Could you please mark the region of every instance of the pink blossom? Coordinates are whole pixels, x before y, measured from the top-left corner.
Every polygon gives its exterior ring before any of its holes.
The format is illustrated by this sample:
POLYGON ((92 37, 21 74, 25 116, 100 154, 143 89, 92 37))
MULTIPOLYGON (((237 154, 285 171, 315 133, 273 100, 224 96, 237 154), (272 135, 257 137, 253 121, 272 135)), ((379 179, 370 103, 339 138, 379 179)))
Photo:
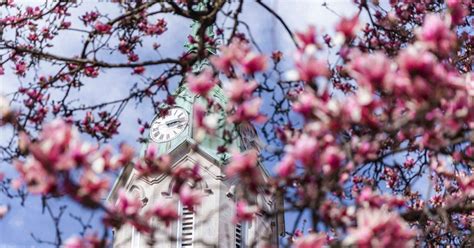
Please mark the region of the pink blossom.
POLYGON ((180 189, 179 198, 182 204, 192 211, 194 211, 194 206, 199 205, 201 202, 203 196, 202 192, 195 190, 191 189, 188 185, 184 184, 180 189))
POLYGON ((227 119, 231 122, 236 123, 256 121, 257 122, 262 122, 266 120, 265 116, 264 116, 259 112, 261 104, 262 104, 262 99, 258 98, 253 99, 245 102, 237 106, 235 112, 227 119))
POLYGON ((336 31, 342 34, 346 39, 347 40, 353 37, 355 34, 357 26, 359 23, 359 16, 357 15, 355 15, 351 18, 349 18, 343 17, 336 26, 336 31))
POLYGON ((295 172, 296 168, 296 165, 294 160, 291 156, 287 155, 280 161, 276 168, 277 175, 283 178, 286 178, 295 172))
POLYGON ((81 177, 79 183, 80 188, 78 189, 77 195, 80 199, 84 199, 88 200, 90 199, 94 202, 100 202, 102 198, 106 195, 109 189, 109 179, 99 177, 96 173, 92 172, 93 171, 86 170, 81 177))
POLYGON ((177 220, 179 217, 178 213, 176 209, 176 204, 170 201, 157 201, 155 205, 153 206, 147 211, 146 216, 153 217, 157 217, 161 220, 165 222, 166 226, 169 226, 170 223, 177 220))
POLYGON ((35 33, 30 33, 27 37, 27 39, 33 42, 38 40, 38 35, 35 33))
POLYGON ((388 212, 385 208, 377 209, 364 208, 357 211, 357 227, 349 229, 349 234, 344 241, 344 244, 349 245, 355 245, 358 247, 410 247, 414 246, 413 239, 417 233, 409 227, 406 222, 393 212, 388 212))
POLYGON ((71 22, 67 21, 62 21, 60 26, 62 29, 66 29, 70 28, 71 24, 71 22))
POLYGON ((118 198, 116 203, 113 209, 119 213, 124 215, 127 216, 133 216, 137 215, 143 204, 142 204, 141 200, 132 196, 125 191, 125 190, 121 189, 118 193, 118 198))
MULTIPOLYGON (((227 53, 223 53, 223 52, 218 56, 211 56, 210 59, 211 62, 215 68, 221 71, 227 75, 229 75, 231 71, 233 58, 233 54, 231 54, 229 50, 225 50, 227 51, 227 53)), ((221 47, 221 51, 223 50, 221 47)))
POLYGON ((255 73, 256 72, 264 71, 265 70, 267 66, 266 62, 266 58, 265 56, 250 52, 250 53, 246 54, 246 56, 239 60, 240 65, 243 72, 249 75, 251 75, 255 73))
POLYGON ((137 74, 140 75, 144 73, 145 71, 145 67, 143 66, 136 66, 138 67, 134 67, 133 72, 133 74, 137 74))
POLYGON ((20 76, 24 76, 26 71, 26 63, 24 61, 20 61, 15 64, 15 71, 16 69, 15 73, 20 76))
POLYGON ((362 86, 366 87, 372 90, 381 88, 385 86, 385 88, 389 88, 391 90, 389 85, 387 85, 387 75, 391 71, 390 67, 390 63, 388 59, 384 54, 380 52, 368 54, 363 55, 357 54, 354 59, 350 64, 351 74, 358 80, 358 84, 362 86))
POLYGON ((216 85, 217 81, 214 77, 211 69, 206 69, 198 75, 196 76, 192 74, 188 74, 186 80, 188 82, 189 88, 193 93, 202 95, 206 96, 208 92, 216 85))
POLYGON ((168 154, 158 155, 157 146, 153 143, 147 147, 145 152, 144 157, 135 161, 135 168, 141 176, 157 174, 167 172, 170 168, 171 157, 168 154))
POLYGON ((358 15, 355 15, 351 18, 349 18, 343 17, 336 26, 336 31, 342 34, 345 38, 347 40, 351 39, 355 34, 356 33, 356 29, 358 25, 358 15))
POLYGON ((325 246, 327 242, 327 237, 325 234, 321 234, 311 233, 309 235, 297 238, 295 242, 294 243, 294 247, 297 248, 320 248, 325 246))
POLYGON ((375 192, 374 193, 371 188, 367 187, 363 189, 362 189, 360 193, 357 197, 356 200, 357 204, 358 204, 364 207, 380 208, 384 206, 385 207, 391 208, 396 207, 401 207, 405 205, 405 200, 401 199, 403 198, 387 195, 381 195, 375 192))
POLYGON ((294 57, 296 70, 296 77, 290 80, 297 80, 310 81, 317 77, 328 76, 329 74, 328 66, 326 61, 317 59, 313 55, 305 54, 297 51, 294 57))
POLYGON ((295 97, 298 99, 293 103, 293 110, 301 114, 306 117, 311 117, 318 101, 317 100, 315 96, 312 92, 305 91, 295 97))
POLYGON ((104 246, 101 239, 95 234, 93 235, 87 235, 84 237, 74 236, 67 239, 64 244, 64 248, 98 248, 104 246))
POLYGON ((100 34, 106 34, 110 33, 110 32, 112 28, 112 26, 108 24, 105 24, 99 21, 97 21, 94 26, 96 31, 100 34))
POLYGON ((56 186, 56 177, 49 175, 44 169, 41 163, 40 163, 32 157, 28 157, 25 162, 18 161, 18 160, 14 162, 14 166, 19 173, 22 179, 21 180, 17 180, 14 182, 18 183, 25 182, 28 188, 28 191, 34 194, 45 194, 50 192, 54 190, 56 186))
POLYGON ((135 62, 139 60, 139 56, 136 54, 132 52, 128 54, 128 60, 131 62, 135 62))
POLYGON ((310 166, 313 164, 317 156, 318 144, 316 139, 305 134, 299 137, 299 138, 294 145, 294 146, 289 147, 289 151, 288 151, 294 158, 302 161, 304 165, 310 166))
POLYGON ((231 162, 227 165, 226 172, 229 177, 238 176, 243 177, 247 177, 255 179, 258 178, 258 170, 257 166, 258 160, 258 155, 256 150, 251 150, 245 153, 233 152, 231 162))
POLYGON ((87 12, 82 16, 81 17, 81 18, 85 24, 88 24, 94 22, 99 17, 100 13, 95 11, 90 11, 92 12, 87 12))
POLYGON ((0 205, 0 220, 4 218, 4 217, 8 212, 9 211, 9 207, 6 205, 0 205))
POLYGON ((327 146, 323 151, 321 157, 322 164, 322 168, 325 173, 329 173, 339 169, 340 166, 342 166, 342 163, 345 158, 345 155, 338 147, 334 146, 327 146))
POLYGON ((195 123, 198 128, 205 128, 204 119, 207 113, 207 109, 203 106, 199 104, 195 104, 193 108, 193 112, 195 117, 195 123))
POLYGON ((84 74, 89 77, 94 78, 98 76, 99 75, 99 71, 97 67, 91 66, 86 66, 84 69, 84 74))
POLYGON ((413 158, 408 158, 404 163, 404 165, 403 163, 404 168, 411 169, 414 167, 415 163, 415 162, 413 158))
POLYGON ((464 18, 468 13, 468 11, 469 1, 463 0, 449 0, 447 1, 447 5, 449 8, 451 13, 450 14, 452 23, 458 25, 462 23, 464 18))
POLYGON ((231 43, 231 44, 227 46, 223 46, 219 48, 220 52, 221 52, 219 56, 212 56, 210 59, 211 63, 219 70, 226 74, 230 74, 232 66, 237 66, 246 74, 252 74, 256 72, 262 71, 266 69, 266 57, 262 55, 251 52, 249 44, 247 42, 240 39, 234 38, 231 43))
POLYGON ((89 247, 86 244, 85 240, 78 236, 73 236, 65 241, 64 247, 67 248, 82 248, 89 247))
POLYGON ((233 39, 229 46, 222 46, 219 48, 220 52, 219 56, 210 56, 210 60, 214 67, 226 74, 229 74, 234 62, 246 55, 247 49, 241 40, 237 39, 233 39))
POLYGON ((154 24, 150 24, 146 22, 143 22, 139 23, 138 27, 140 30, 144 32, 148 35, 159 35, 163 33, 167 30, 167 22, 163 19, 158 19, 156 23, 154 24))
POLYGON ((449 29, 449 25, 438 15, 432 14, 426 16, 422 27, 418 34, 419 40, 425 43, 432 51, 437 52, 444 55, 448 54, 452 47, 456 42, 456 37, 454 33, 449 29))
POLYGON ((256 81, 254 81, 246 82, 245 80, 238 78, 239 79, 234 79, 230 80, 230 82, 224 85, 224 89, 227 95, 230 99, 232 101, 237 102, 241 102, 243 101, 251 98, 254 91, 257 87, 258 85, 256 81))
POLYGON ((308 46, 311 45, 318 46, 316 38, 316 27, 312 25, 310 25, 305 32, 296 32, 295 35, 298 42, 301 47, 302 51, 303 50, 308 46))
POLYGON ((254 220, 253 219, 258 210, 257 206, 249 206, 246 201, 241 200, 236 203, 236 211, 233 220, 234 224, 235 223, 254 220))

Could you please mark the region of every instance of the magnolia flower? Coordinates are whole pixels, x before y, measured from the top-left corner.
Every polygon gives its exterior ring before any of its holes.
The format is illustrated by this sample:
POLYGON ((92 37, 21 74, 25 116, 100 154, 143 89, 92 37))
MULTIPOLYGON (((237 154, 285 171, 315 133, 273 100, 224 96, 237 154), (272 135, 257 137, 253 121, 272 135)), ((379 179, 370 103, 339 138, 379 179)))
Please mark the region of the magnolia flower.
POLYGON ((296 168, 296 165, 294 160, 292 156, 288 155, 286 155, 280 162, 277 166, 275 170, 279 177, 286 178, 295 172, 296 168))
POLYGON ((189 186, 185 184, 180 188, 179 197, 180 200, 182 204, 192 211, 194 210, 194 206, 199 205, 201 202, 203 195, 201 191, 194 190, 189 187, 189 186))
POLYGON ((43 165, 32 157, 28 157, 24 162, 19 160, 14 161, 14 165, 21 176, 21 180, 15 180, 15 182, 20 183, 22 182, 26 184, 30 193, 37 194, 45 194, 50 192, 56 187, 56 183, 57 177, 49 175, 47 171, 43 167, 43 165))
POLYGON ((0 205, 0 220, 6 215, 9 210, 9 207, 6 205, 0 205))
POLYGON ((315 161, 317 155, 318 145, 317 139, 304 134, 304 135, 300 136, 299 138, 294 145, 289 147, 289 151, 288 151, 294 158, 302 161, 305 165, 310 166, 313 164, 311 163, 315 161))
POLYGON ((295 35, 298 42, 301 47, 302 50, 305 50, 306 47, 311 45, 316 46, 318 46, 316 38, 316 28, 314 25, 310 25, 305 32, 296 32, 295 35))
POLYGON ((102 240, 98 238, 98 236, 94 234, 95 235, 88 235, 84 237, 74 236, 67 239, 64 244, 64 248, 98 248, 104 246, 104 244, 102 244, 102 240))
POLYGON ((355 15, 351 18, 347 18, 345 17, 341 18, 340 22, 336 25, 336 28, 335 28, 339 35, 343 35, 342 36, 346 42, 347 41, 351 39, 355 34, 357 30, 358 24, 358 15, 355 15))
POLYGON ((262 99, 260 98, 254 98, 254 99, 246 101, 239 105, 237 107, 235 111, 232 115, 228 117, 228 120, 233 123, 250 122, 252 121, 261 122, 265 121, 266 119, 264 115, 260 114, 259 110, 262 103, 262 99))
POLYGON ((99 21, 97 21, 94 26, 94 27, 99 34, 105 34, 110 33, 110 32, 112 28, 112 26, 108 24, 105 24, 99 21))
POLYGON ((322 60, 315 58, 313 54, 308 54, 297 51, 294 56, 296 70, 287 71, 286 75, 287 79, 293 81, 300 80, 308 82, 312 80, 317 77, 324 76, 329 76, 329 71, 327 61, 322 60))
POLYGON ((246 56, 239 60, 239 65, 243 72, 250 75, 255 73, 256 72, 263 71, 265 70, 267 66, 266 62, 266 58, 265 56, 250 52, 246 56))
POLYGON ((168 171, 170 168, 171 157, 167 154, 162 154, 164 155, 156 156, 150 156, 145 155, 145 157, 140 159, 136 160, 134 164, 135 168, 138 172, 140 176, 150 175, 155 174, 162 173, 168 171))
POLYGON ((301 237, 297 238, 295 242, 294 243, 294 247, 297 248, 319 248, 324 247, 325 244, 326 246, 327 241, 327 237, 325 234, 321 234, 311 233, 311 234, 301 237))
POLYGON ((153 217, 157 217, 161 220, 165 222, 166 226, 169 226, 170 223, 177 220, 179 217, 178 213, 176 209, 176 204, 170 201, 157 201, 155 205, 150 208, 145 215, 146 216, 153 217))
POLYGON ((322 152, 321 159, 323 172, 328 173, 332 172, 336 170, 341 166, 343 161, 345 158, 345 154, 338 147, 334 146, 327 146, 322 152))
POLYGON ((257 87, 258 85, 256 81, 254 81, 246 82, 245 80, 238 78, 240 79, 234 79, 230 80, 227 84, 224 84, 224 88, 225 92, 231 101, 236 102, 240 102, 251 98, 254 91, 257 87))
POLYGON ((213 74, 212 70, 208 68, 196 76, 192 74, 188 74, 186 80, 188 83, 190 91, 196 94, 204 95, 204 96, 216 85, 217 81, 214 77, 213 74))
POLYGON ((66 240, 64 246, 66 248, 81 248, 88 247, 85 240, 82 238, 78 236, 74 236, 66 240))
POLYGON ((414 247, 413 239, 417 233, 410 228, 406 222, 393 212, 389 212, 384 208, 375 209, 367 208, 357 210, 357 226, 353 228, 349 229, 349 234, 343 242, 346 245, 354 245, 358 247, 414 247))
POLYGON ((253 220, 254 217, 258 210, 258 206, 249 206, 246 201, 241 200, 236 203, 236 211, 233 220, 234 223, 237 223, 245 221, 249 221, 253 220))
POLYGON ((354 55, 354 58, 349 67, 351 75, 358 80, 358 84, 363 86, 372 90, 375 89, 380 88, 385 86, 389 91, 391 88, 386 79, 391 71, 391 64, 387 57, 381 52, 376 52, 376 53, 361 55, 360 54, 354 55))
POLYGON ((229 74, 233 65, 237 66, 241 69, 243 73, 248 74, 252 74, 256 72, 262 71, 266 69, 266 57, 264 56, 250 51, 250 47, 247 42, 234 38, 230 45, 220 47, 221 52, 219 56, 212 56, 210 59, 212 64, 219 70, 225 73, 225 74, 229 74))
POLYGON ((226 172, 229 177, 238 176, 242 177, 247 176, 254 178, 256 178, 258 171, 257 166, 258 160, 258 156, 257 151, 253 150, 243 153, 235 152, 232 154, 232 158, 226 169, 226 172))
POLYGON ((142 206, 142 204, 141 200, 127 193, 125 190, 121 189, 118 193, 118 198, 116 203, 114 207, 114 210, 118 212, 120 214, 122 214, 126 216, 133 216, 137 215, 142 206))
POLYGON ((443 55, 448 54, 452 47, 456 42, 456 36, 449 28, 449 23, 445 22, 439 15, 431 14, 426 16, 422 26, 418 33, 418 39, 425 44, 434 52, 438 52, 443 55))
POLYGON ((80 187, 76 195, 82 198, 86 198, 91 199, 95 202, 100 202, 103 196, 107 194, 109 187, 109 180, 106 178, 100 178, 97 174, 89 170, 84 172, 80 179, 79 183, 80 187))
POLYGON ((24 76, 26 72, 27 67, 25 62, 22 60, 18 62, 15 65, 15 73, 20 76, 24 76))
POLYGON ((317 105, 318 100, 317 100, 315 95, 314 94, 310 92, 305 91, 298 95, 297 94, 297 99, 293 104, 293 109, 297 112, 301 114, 306 117, 308 117, 312 115, 314 110, 317 105))

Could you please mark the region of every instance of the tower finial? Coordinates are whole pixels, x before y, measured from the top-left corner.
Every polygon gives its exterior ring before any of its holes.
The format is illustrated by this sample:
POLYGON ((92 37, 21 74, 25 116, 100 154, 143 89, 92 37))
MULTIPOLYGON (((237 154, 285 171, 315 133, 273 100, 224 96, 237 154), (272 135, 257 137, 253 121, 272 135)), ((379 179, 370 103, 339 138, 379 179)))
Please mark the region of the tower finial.
MULTIPOLYGON (((198 34, 200 28, 200 24, 198 21, 194 21, 191 25, 192 30, 192 34, 188 36, 188 41, 185 45, 188 53, 196 53, 198 49, 198 43, 200 42, 200 38, 198 34)), ((213 29, 213 25, 207 27, 205 31, 204 44, 205 48, 208 52, 212 54, 216 54, 215 41, 215 35, 213 29)), ((209 0, 205 0, 200 2, 194 6, 195 11, 204 11, 209 0)))

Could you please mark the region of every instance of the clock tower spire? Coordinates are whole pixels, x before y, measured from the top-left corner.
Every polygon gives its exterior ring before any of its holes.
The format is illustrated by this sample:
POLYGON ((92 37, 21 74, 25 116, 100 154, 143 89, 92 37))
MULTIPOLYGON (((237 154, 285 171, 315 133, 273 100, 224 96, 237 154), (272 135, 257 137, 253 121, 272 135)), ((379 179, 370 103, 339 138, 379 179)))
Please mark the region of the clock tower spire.
MULTIPOLYGON (((202 200, 200 205, 191 210, 182 204, 173 189, 177 182, 167 174, 159 174, 148 176, 141 176, 132 164, 126 167, 118 178, 108 199, 112 204, 116 202, 118 189, 123 188, 143 201, 142 211, 145 212, 156 203, 162 201, 173 201, 181 219, 168 226, 155 219, 150 220, 151 224, 161 228, 154 234, 156 247, 209 247, 204 244, 211 244, 217 247, 246 247, 264 240, 268 243, 278 244, 277 233, 282 230, 282 223, 275 218, 266 216, 264 212, 270 213, 275 207, 275 197, 264 192, 254 193, 252 203, 257 205, 262 212, 257 214, 255 220, 239 223, 233 222, 240 190, 238 178, 227 178, 224 172, 227 164, 232 157, 221 148, 243 152, 255 148, 256 132, 252 125, 247 123, 236 126, 227 122, 226 113, 227 98, 219 83, 205 97, 195 94, 188 89, 187 82, 184 81, 175 91, 173 105, 163 105, 164 114, 153 117, 147 141, 144 145, 143 152, 153 145, 160 155, 166 155, 170 160, 169 164, 174 171, 186 168, 192 168, 200 174, 201 179, 198 183, 189 181, 189 187, 202 193, 202 200), (196 126, 194 109, 197 105, 208 106, 207 115, 212 115, 217 124, 213 135, 203 135, 196 126), (214 102, 211 107, 208 101, 214 102)), ((148 236, 142 235, 130 225, 126 225, 115 231, 114 240, 114 247, 146 247, 148 236)), ((201 42, 198 33, 200 29, 199 23, 195 22, 192 26, 193 33, 185 46, 188 53, 197 53, 200 45, 204 44, 207 53, 216 54, 215 39, 212 25, 205 29, 205 40, 201 42)), ((194 63, 192 73, 198 73, 211 66, 207 58, 194 63)), ((262 180, 268 180, 268 174, 263 166, 259 165, 262 180)), ((197 4, 196 12, 206 7, 207 0, 197 4)))

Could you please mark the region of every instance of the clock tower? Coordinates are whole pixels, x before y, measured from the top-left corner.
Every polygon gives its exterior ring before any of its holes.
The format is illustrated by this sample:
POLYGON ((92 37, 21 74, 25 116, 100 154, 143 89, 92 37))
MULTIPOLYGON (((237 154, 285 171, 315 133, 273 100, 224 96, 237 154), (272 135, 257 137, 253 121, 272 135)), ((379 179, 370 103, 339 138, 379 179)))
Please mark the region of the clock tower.
MULTIPOLYGON (((245 192, 239 185, 239 179, 226 177, 225 172, 226 166, 232 159, 230 154, 221 150, 222 146, 242 152, 252 149, 259 150, 257 142, 258 138, 255 128, 249 123, 234 125, 227 122, 225 110, 227 99, 220 85, 216 85, 207 95, 214 103, 212 108, 208 109, 207 115, 214 115, 218 123, 214 135, 204 135, 198 131, 195 121, 194 105, 208 106, 208 102, 205 97, 191 93, 185 81, 174 93, 175 103, 171 106, 162 106, 167 109, 166 113, 152 118, 148 137, 143 149, 144 152, 150 145, 156 146, 159 154, 169 155, 172 170, 183 168, 198 168, 202 180, 189 186, 202 192, 202 203, 191 211, 179 202, 179 198, 172 190, 175 183, 171 176, 160 174, 141 177, 132 164, 124 168, 114 185, 108 199, 110 204, 114 204, 117 200, 118 189, 123 189, 140 199, 143 204, 141 211, 144 212, 157 202, 168 200, 175 202, 175 207, 179 215, 179 220, 169 225, 154 219, 148 221, 159 230, 154 236, 154 247, 251 247, 268 244, 278 247, 278 236, 284 229, 283 218, 266 214, 274 212, 281 203, 275 196, 261 190, 256 193, 245 192), (252 204, 257 205, 259 210, 252 221, 237 223, 233 221, 236 210, 236 203, 243 196, 252 204)), ((113 247, 149 247, 148 236, 141 234, 130 225, 125 225, 114 231, 113 247)), ((198 61, 192 71, 196 74, 209 65, 207 61, 198 61)), ((268 181, 269 175, 263 166, 258 164, 262 181, 268 181)), ((212 26, 206 31, 212 38, 212 26)), ((195 51, 195 47, 188 45, 189 52, 195 51)), ((207 50, 213 53, 215 49, 211 47, 207 50)), ((193 23, 196 34, 197 27, 193 23)))

